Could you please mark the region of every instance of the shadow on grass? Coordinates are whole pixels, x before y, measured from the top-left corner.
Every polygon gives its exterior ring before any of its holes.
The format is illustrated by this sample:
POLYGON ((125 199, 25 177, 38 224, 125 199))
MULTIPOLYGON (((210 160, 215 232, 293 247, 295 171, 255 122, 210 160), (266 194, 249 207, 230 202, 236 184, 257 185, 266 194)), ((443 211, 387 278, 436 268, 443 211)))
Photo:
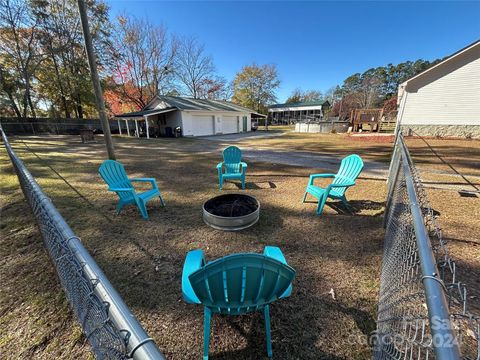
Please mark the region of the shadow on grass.
MULTIPOLYGON (((98 162, 82 162, 83 154, 75 155, 73 164, 69 167, 61 167, 67 164, 61 156, 52 156, 51 166, 86 198, 87 202, 62 181, 63 194, 57 187, 57 182, 46 182, 45 191, 53 194, 54 201, 67 221, 82 239, 110 280, 160 347, 173 358, 189 359, 201 357, 203 341, 203 312, 201 306, 188 305, 183 302, 181 294, 181 271, 186 252, 201 247, 209 260, 237 252, 261 252, 265 245, 279 246, 297 273, 292 296, 272 304, 272 331, 274 356, 278 359, 367 358, 371 355, 368 346, 352 346, 346 340, 351 333, 368 333, 376 297, 364 298, 358 283, 362 277, 370 281, 377 278, 382 235, 381 220, 371 216, 339 216, 327 213, 318 218, 311 209, 300 205, 301 196, 295 203, 285 196, 291 192, 302 194, 304 186, 293 178, 302 176, 286 166, 281 173, 265 181, 253 181, 260 189, 254 189, 262 202, 260 221, 253 227, 238 233, 225 233, 206 227, 201 218, 201 204, 205 199, 218 194, 218 185, 214 166, 216 157, 191 154, 182 160, 169 162, 156 151, 150 152, 149 157, 141 156, 144 150, 123 148, 120 152, 125 159, 127 172, 132 176, 138 175, 156 177, 165 197, 167 208, 161 208, 158 199, 148 203, 149 221, 143 220, 134 206, 125 208, 119 216, 114 215, 116 195, 108 194, 97 173, 98 162), (337 301, 323 294, 331 288, 340 289, 337 301), (348 274, 359 276, 352 282, 348 274), (108 216, 99 216, 97 209, 108 216), (287 179, 279 181, 285 174, 287 179)), ((265 355, 264 323, 261 314, 253 314, 244 317, 232 318, 216 316, 212 328, 211 358, 240 359, 258 359, 265 355)), ((26 161, 33 174, 49 181, 59 177, 34 156, 26 161)), ((257 164, 261 170, 271 170, 266 164, 257 164)))
POLYGON ((377 202, 369 200, 350 200, 349 203, 350 207, 346 207, 341 201, 327 201, 325 204, 342 215, 350 215, 357 214, 365 210, 369 211, 373 211, 375 215, 373 216, 379 216, 383 214, 385 207, 385 202, 377 202))
MULTIPOLYGON (((335 211, 340 215, 353 215, 361 213, 363 211, 373 211, 375 214, 370 216, 378 216, 382 215, 385 209, 385 202, 379 202, 368 200, 349 200, 349 207, 346 207, 341 201, 333 200, 329 200, 324 204, 335 211)), ((318 200, 307 200, 303 203, 308 204, 318 204, 318 200)))

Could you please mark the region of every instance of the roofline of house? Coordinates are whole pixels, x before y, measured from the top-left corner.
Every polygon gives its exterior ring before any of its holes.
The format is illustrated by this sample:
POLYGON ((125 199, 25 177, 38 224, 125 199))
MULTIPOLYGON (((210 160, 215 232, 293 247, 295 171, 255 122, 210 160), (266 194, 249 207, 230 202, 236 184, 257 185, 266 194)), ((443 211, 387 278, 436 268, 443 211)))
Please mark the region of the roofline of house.
POLYGON ((468 45, 452 54, 448 56, 437 64, 431 67, 416 75, 411 78, 400 84, 400 87, 404 87, 408 84, 407 83, 415 79, 424 75, 434 69, 455 58, 459 56, 477 46, 480 46, 480 40, 476 40, 476 41, 468 45))
POLYGON ((168 107, 170 108, 159 109, 155 109, 143 110, 132 112, 122 114, 114 115, 114 118, 142 118, 145 116, 157 115, 163 113, 175 111, 180 110, 176 107, 168 107))
POLYGON ((326 104, 330 104, 328 100, 322 100, 324 101, 319 101, 301 102, 287 103, 273 104, 267 107, 270 109, 279 108, 294 107, 298 107, 319 106, 323 106, 326 104))
POLYGON ((260 117, 267 117, 266 115, 246 109, 247 110, 236 109, 238 110, 220 110, 198 109, 180 109, 176 107, 172 107, 164 109, 157 109, 159 110, 152 109, 144 111, 139 111, 121 114, 115 115, 112 117, 116 119, 129 118, 142 118, 145 116, 151 116, 167 112, 177 111, 192 112, 209 112, 213 111, 223 113, 221 112, 232 113, 248 113, 253 114, 260 117))
MULTIPOLYGON (((142 109, 142 111, 150 106, 153 101, 158 99, 158 100, 162 101, 162 97, 168 97, 184 99, 193 100, 205 100, 214 102, 225 103, 229 104, 230 106, 239 108, 238 111, 236 110, 224 110, 226 111, 238 112, 242 112, 242 110, 245 110, 245 112, 249 112, 254 114, 261 115, 252 109, 247 108, 241 105, 236 104, 230 101, 222 100, 200 99, 196 99, 191 97, 177 96, 163 95, 159 95, 157 94, 149 101, 147 103, 142 109)), ((181 109, 177 107, 179 111, 203 111, 200 109, 181 109)), ((212 111, 210 110, 203 110, 206 111, 212 111)))

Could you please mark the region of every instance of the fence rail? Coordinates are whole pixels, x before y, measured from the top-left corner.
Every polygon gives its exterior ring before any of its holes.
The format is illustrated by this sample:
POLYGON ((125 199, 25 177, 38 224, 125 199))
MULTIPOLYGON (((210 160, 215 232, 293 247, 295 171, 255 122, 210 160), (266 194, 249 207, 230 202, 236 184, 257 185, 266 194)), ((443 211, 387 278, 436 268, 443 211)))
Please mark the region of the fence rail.
POLYGON ((436 222, 435 216, 429 204, 422 184, 403 138, 399 133, 396 139, 393 157, 390 166, 386 209, 384 223, 386 229, 381 277, 374 359, 457 359, 480 359, 480 318, 469 313, 467 307, 466 287, 456 279, 454 260, 450 259, 446 246, 436 222))
POLYGON ((60 281, 72 308, 97 359, 165 359, 156 345, 147 334, 102 271, 46 195, 23 163, 17 156, 10 145, 2 127, 0 126, 3 142, 17 175, 25 197, 31 208, 39 226, 46 248, 55 267, 60 281))
MULTIPOLYGON (((102 127, 99 119, 87 119, 65 118, 18 118, 0 117, 0 124, 6 133, 11 134, 31 134, 35 135, 39 134, 72 135, 78 135, 81 129, 90 129, 102 133, 102 127)), ((111 130, 115 133, 119 133, 119 126, 125 127, 126 125, 121 124, 117 121, 110 121, 111 130)))

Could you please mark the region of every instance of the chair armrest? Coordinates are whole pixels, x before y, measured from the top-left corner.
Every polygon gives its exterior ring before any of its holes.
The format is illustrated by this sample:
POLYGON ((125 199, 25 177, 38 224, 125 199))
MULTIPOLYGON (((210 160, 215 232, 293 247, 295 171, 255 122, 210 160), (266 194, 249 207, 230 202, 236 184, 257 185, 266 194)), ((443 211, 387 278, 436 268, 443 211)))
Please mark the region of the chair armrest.
POLYGON ((184 299, 187 303, 195 303, 200 304, 200 301, 193 290, 189 278, 190 275, 205 265, 205 260, 203 250, 193 250, 188 252, 185 261, 182 274, 182 292, 184 299))
POLYGON ((240 162, 241 168, 242 168, 242 172, 246 171, 246 170, 248 167, 247 163, 243 162, 240 162))
MULTIPOLYGON (((286 265, 288 265, 284 256, 280 248, 272 246, 266 246, 264 249, 264 255, 265 255, 279 261, 280 262, 286 265)), ((290 284, 285 291, 280 297, 280 298, 284 298, 290 296, 292 291, 292 284, 290 284)))
POLYGON ((130 181, 135 182, 150 182, 152 184, 152 188, 154 189, 158 188, 155 178, 131 178, 130 181))
POLYGON ((134 189, 130 188, 113 188, 109 187, 108 190, 108 191, 117 192, 135 192, 134 189))
POLYGON ((335 174, 330 174, 326 173, 328 174, 311 174, 309 180, 309 185, 313 185, 315 179, 318 178, 333 178, 337 175, 335 174))
POLYGON ((355 181, 348 181, 348 182, 341 184, 335 184, 333 183, 329 185, 332 188, 345 187, 349 187, 355 185, 355 181))
POLYGON ((264 255, 265 255, 281 262, 284 264, 287 264, 286 260, 280 248, 273 246, 266 246, 264 249, 264 255))
POLYGON ((221 162, 216 165, 217 170, 221 170, 223 165, 223 162, 221 162))
POLYGON ((129 181, 145 182, 156 182, 156 179, 154 178, 132 178, 128 180, 131 180, 129 181))

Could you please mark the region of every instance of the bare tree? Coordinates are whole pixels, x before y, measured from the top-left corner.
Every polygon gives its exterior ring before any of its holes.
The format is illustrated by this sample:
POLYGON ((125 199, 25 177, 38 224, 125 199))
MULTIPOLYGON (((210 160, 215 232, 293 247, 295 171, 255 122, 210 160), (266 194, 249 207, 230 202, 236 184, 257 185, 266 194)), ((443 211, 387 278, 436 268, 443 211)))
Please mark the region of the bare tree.
POLYGON ((35 107, 32 100, 32 78, 41 60, 38 49, 37 36, 37 23, 30 11, 28 4, 22 0, 0 0, 0 48, 1 52, 0 83, 0 88, 7 96, 13 109, 18 117, 26 117, 29 109, 31 116, 36 117, 35 107))
POLYGON ((197 98, 204 99, 216 100, 229 101, 233 94, 233 89, 232 84, 227 82, 226 78, 219 76, 215 76, 203 79, 198 85, 197 98))
POLYGON ((212 58, 205 54, 204 45, 199 43, 197 39, 193 37, 181 39, 176 60, 176 74, 183 87, 186 94, 194 98, 205 97, 204 87, 208 80, 214 80, 214 75, 215 69, 212 58))
POLYGON ((163 26, 155 26, 146 20, 128 16, 120 16, 113 37, 113 43, 112 47, 113 61, 111 65, 113 76, 112 90, 140 108, 144 107, 154 95, 167 93, 174 88, 173 82, 174 70, 174 60, 177 50, 177 40, 169 35, 167 29, 163 26))

